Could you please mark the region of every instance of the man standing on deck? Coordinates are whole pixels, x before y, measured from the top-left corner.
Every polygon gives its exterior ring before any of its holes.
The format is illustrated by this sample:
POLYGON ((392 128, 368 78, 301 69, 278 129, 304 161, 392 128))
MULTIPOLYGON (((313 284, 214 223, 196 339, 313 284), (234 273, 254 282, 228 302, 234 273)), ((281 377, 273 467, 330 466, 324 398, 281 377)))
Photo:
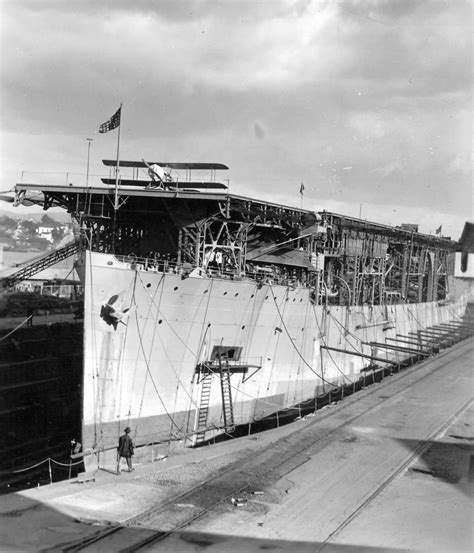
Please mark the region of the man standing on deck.
POLYGON ((134 470, 132 466, 132 457, 134 453, 134 448, 132 440, 129 435, 131 431, 130 427, 126 427, 124 430, 124 434, 119 438, 119 443, 117 449, 117 474, 120 474, 120 461, 122 457, 125 457, 128 467, 130 473, 134 470))

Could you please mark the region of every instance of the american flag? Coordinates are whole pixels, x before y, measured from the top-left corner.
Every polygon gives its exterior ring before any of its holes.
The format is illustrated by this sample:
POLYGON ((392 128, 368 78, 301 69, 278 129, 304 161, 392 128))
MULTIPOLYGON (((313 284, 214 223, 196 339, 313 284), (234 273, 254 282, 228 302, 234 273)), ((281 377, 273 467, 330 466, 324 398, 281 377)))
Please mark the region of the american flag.
POLYGON ((121 105, 120 107, 116 112, 109 120, 99 126, 99 133, 105 133, 110 131, 120 126, 121 118, 121 105))
POLYGON ((305 187, 303 181, 301 184, 299 193, 302 195, 303 195, 305 187))

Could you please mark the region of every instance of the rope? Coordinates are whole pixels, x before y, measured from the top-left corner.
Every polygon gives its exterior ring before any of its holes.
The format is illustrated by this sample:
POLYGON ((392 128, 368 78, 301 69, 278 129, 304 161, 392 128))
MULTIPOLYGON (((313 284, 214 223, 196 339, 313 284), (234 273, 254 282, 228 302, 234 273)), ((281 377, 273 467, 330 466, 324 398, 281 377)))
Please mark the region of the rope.
MULTIPOLYGON (((346 332, 352 337, 359 342, 363 341, 348 330, 348 329, 333 316, 331 312, 329 314, 337 325, 346 332)), ((346 343, 353 348, 355 352, 359 353, 363 353, 363 347, 361 351, 346 338, 346 343)))
POLYGON ((50 460, 48 457, 47 459, 46 459, 35 464, 29 467, 23 468, 25 469, 19 469, 11 472, 15 473, 19 473, 24 472, 28 470, 30 470, 39 466, 50 460))
MULTIPOLYGON (((280 412, 292 411, 295 407, 284 408, 280 405, 262 398, 256 397, 241 390, 232 384, 231 388, 245 396, 273 407, 277 407, 280 412)), ((182 339, 179 334, 175 331, 173 327, 160 310, 159 311, 164 320, 178 339, 191 354, 196 355, 196 354, 182 339)), ((329 356, 332 360, 337 370, 342 374, 346 381, 352 384, 352 381, 345 375, 334 361, 329 351, 328 352, 329 356)), ((310 368, 321 380, 337 389, 339 388, 339 386, 323 378, 310 367, 310 368)), ((220 375, 208 365, 206 366, 209 372, 215 375, 220 375)), ((309 366, 305 359, 303 357, 302 359, 304 363, 309 366)), ((316 314, 314 310, 315 317, 317 321, 316 314)), ((321 334, 320 326, 318 325, 321 334)), ((286 331, 288 335, 288 332, 285 326, 286 331)))
MULTIPOLYGON (((124 364, 125 360, 124 359, 123 351, 126 345, 128 333, 128 324, 126 324, 124 333, 122 350, 120 354, 119 364, 118 368, 120 376, 119 401, 118 408, 118 412, 121 413, 122 407, 123 376, 124 364)), ((130 305, 129 309, 131 309, 133 304, 135 306, 135 291, 136 287, 137 273, 135 273, 131 297, 130 305)), ((131 407, 131 403, 130 403, 127 415, 127 427, 130 419, 131 407)), ((117 422, 117 441, 120 434, 120 419, 117 422)), ((132 392, 133 390, 133 385, 135 378, 136 366, 135 369, 132 386, 132 392)))
MULTIPOLYGON (((164 279, 165 275, 163 274, 160 278, 160 280, 151 298, 151 302, 149 306, 143 329, 145 328, 147 316, 151 313, 151 309, 154 304, 154 299, 159 290, 161 284, 160 303, 162 297, 164 285, 164 279)), ((140 419, 145 395, 148 377, 148 372, 147 372, 144 379, 138 413, 138 419, 140 419)), ((130 398, 129 412, 131 412, 133 397, 133 393, 135 388, 135 384, 138 360, 139 355, 139 351, 137 349, 137 354, 135 360, 133 380, 132 387, 132 392, 130 398)), ((150 357, 155 337, 156 329, 157 329, 156 320, 155 321, 152 342, 150 346, 150 357)), ((140 275, 138 274, 141 284, 144 289, 144 284, 140 275)))
MULTIPOLYGON (((169 364, 177 380, 177 387, 181 386, 185 393, 188 397, 191 405, 192 405, 199 411, 200 406, 193 398, 185 385, 184 385, 180 376, 175 369, 173 364, 166 353, 167 349, 158 332, 158 337, 168 358, 169 364)), ((157 317, 161 316, 168 325, 172 331, 185 347, 196 359, 198 361, 200 357, 197 357, 195 352, 188 347, 187 344, 175 330, 163 314, 159 306, 155 302, 155 293, 151 298, 152 304, 157 308, 157 317)), ((174 419, 167 413, 168 416, 176 428, 184 435, 183 428, 179 428, 174 421, 174 419)), ((208 420, 213 424, 215 428, 221 428, 211 416, 208 420)), ((157 325, 155 324, 153 339, 154 340, 157 325)), ((214 374, 219 374, 214 371, 209 367, 207 368, 214 374)), ((207 309, 210 300, 208 299, 206 310, 207 315, 207 309)), ((230 386, 238 391, 240 390, 234 386, 230 386)), ((152 378, 150 373, 148 371, 146 375, 150 374, 150 378, 152 378)), ((139 337, 141 342, 141 336, 139 332, 139 337)), ((146 358, 144 362, 148 365, 146 358)), ((150 356, 151 354, 151 347, 150 349, 150 356)), ((207 297, 210 298, 211 294, 207 297)), ((212 281, 211 283, 211 289, 212 287, 212 281)), ((161 295, 160 297, 160 303, 161 301, 161 295)), ((175 406, 176 404, 176 398, 175 400, 175 406)), ((252 398, 253 399, 259 399, 257 398, 252 398)), ((205 332, 207 332, 207 328, 205 332)), ((164 408, 163 402, 162 404, 164 408)))
MULTIPOLYGON (((92 384, 94 400, 93 410, 94 428, 94 447, 96 447, 98 443, 98 426, 101 427, 101 417, 102 411, 100 391, 98 384, 99 371, 98 362, 98 354, 97 339, 96 322, 97 314, 95 310, 95 305, 93 299, 91 302, 91 316, 89 320, 91 325, 92 347, 92 351, 93 359, 91 364, 92 378, 92 384), (97 412, 99 409, 99 426, 97 421, 98 417, 97 412)), ((92 258, 92 253, 86 250, 86 257, 87 255, 86 264, 88 261, 89 269, 90 287, 92 291, 94 290, 93 283, 92 258)), ((85 354, 84 350, 84 355, 83 370, 86 371, 85 354)), ((86 320, 85 318, 84 323, 86 329, 86 320)))
POLYGON ((419 328, 421 329, 425 329, 426 327, 420 323, 416 316, 414 315, 410 309, 410 308, 407 307, 407 312, 411 315, 418 325, 419 328))
POLYGON ((270 289, 272 293, 276 308, 280 317, 280 320, 291 343, 295 349, 298 355, 306 366, 317 376, 321 379, 321 381, 337 388, 337 386, 331 382, 326 380, 323 376, 317 373, 309 364, 304 358, 296 346, 290 335, 282 317, 278 306, 276 300, 274 293, 273 288, 270 284, 270 289))
POLYGON ((57 465, 66 467, 78 465, 82 463, 84 461, 78 461, 74 463, 62 463, 51 458, 50 461, 57 465))
MULTIPOLYGON (((195 358, 197 356, 196 352, 192 350, 182 338, 176 331, 160 309, 154 302, 152 297, 152 301, 157 308, 158 312, 161 316, 163 320, 169 327, 178 340, 182 343, 185 349, 187 349, 195 358)), ((254 400, 259 401, 271 406, 281 408, 280 405, 258 397, 253 396, 241 390, 235 386, 231 384, 231 388, 244 395, 254 400)), ((206 366, 211 373, 215 375, 219 375, 219 373, 212 370, 212 368, 207 365, 206 366)), ((185 390, 186 390, 186 386, 182 385, 185 390)), ((194 406, 198 405, 193 401, 194 406)))
POLYGON ((62 463, 52 458, 47 458, 37 463, 25 468, 19 469, 12 471, 13 474, 18 473, 25 472, 29 470, 33 469, 47 462, 51 462, 57 465, 67 467, 78 465, 82 463, 83 463, 83 460, 72 463, 62 463))
POLYGON ((168 411, 158 390, 158 388, 153 378, 149 364, 146 355, 139 326, 138 323, 138 319, 136 315, 135 321, 136 319, 139 340, 144 359, 149 376, 159 400, 166 414, 172 423, 177 429, 181 433, 183 434, 183 429, 178 426, 175 422, 173 418, 168 411))
POLYGON ((0 338, 0 342, 6 339, 20 328, 29 320, 34 316, 32 315, 30 315, 25 319, 16 327, 7 334, 4 336, 0 338))
MULTIPOLYGON (((352 382, 344 373, 334 359, 332 355, 330 350, 325 350, 328 356, 339 373, 341 373, 345 380, 352 384, 352 382)), ((326 336, 322 332, 317 317, 315 307, 313 304, 313 311, 321 340, 323 341, 323 345, 327 346, 327 340, 323 340, 323 336, 326 336)), ((328 307, 326 307, 328 313, 334 318, 331 313, 328 307)), ((334 387, 339 388, 339 386, 331 383, 334 387)))
MULTIPOLYGON (((231 388, 248 397, 254 400, 259 401, 271 406, 281 408, 280 405, 258 397, 253 396, 239 389, 235 386, 231 384, 231 388)), ((160 313, 163 319, 168 325, 172 331, 178 339, 189 352, 195 356, 196 354, 182 339, 179 334, 175 331, 173 327, 160 310, 160 313)), ((219 375, 219 373, 213 370, 210 366, 206 364, 206 368, 214 375, 219 375)))

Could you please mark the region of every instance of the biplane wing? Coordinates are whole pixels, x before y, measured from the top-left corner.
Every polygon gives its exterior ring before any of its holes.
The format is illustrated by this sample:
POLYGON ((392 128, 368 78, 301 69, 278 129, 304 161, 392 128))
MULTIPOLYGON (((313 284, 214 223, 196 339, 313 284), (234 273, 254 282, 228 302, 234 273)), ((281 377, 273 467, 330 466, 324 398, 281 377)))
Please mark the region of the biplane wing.
MULTIPOLYGON (((147 167, 155 164, 160 166, 178 170, 226 170, 230 169, 226 165, 218 163, 207 163, 193 162, 189 163, 183 162, 174 162, 152 161, 148 162, 140 161, 119 161, 119 166, 123 168, 141 168, 146 169, 147 167)), ((114 167, 118 164, 116 160, 102 160, 104 165, 110 167, 114 167)))
MULTIPOLYGON (((182 190, 187 189, 226 190, 227 186, 220 182, 204 181, 183 181, 179 182, 172 181, 174 182, 164 183, 171 188, 182 189, 182 190)), ((149 180, 125 179, 120 179, 120 186, 127 186, 146 187, 151 184, 156 184, 158 183, 153 183, 149 180)), ((115 185, 115 178, 101 178, 102 182, 107 185, 115 185)))

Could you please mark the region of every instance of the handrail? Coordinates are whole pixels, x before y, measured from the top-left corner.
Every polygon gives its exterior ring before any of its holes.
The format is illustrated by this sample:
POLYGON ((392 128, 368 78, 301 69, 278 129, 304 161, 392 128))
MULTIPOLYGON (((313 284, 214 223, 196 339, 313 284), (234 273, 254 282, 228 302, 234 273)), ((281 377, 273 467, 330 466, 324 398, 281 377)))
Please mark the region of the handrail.
MULTIPOLYGON (((218 278, 236 280, 250 280, 260 284, 274 284, 287 286, 295 288, 305 288, 310 289, 314 287, 287 275, 279 275, 273 271, 267 272, 260 271, 256 266, 254 271, 246 271, 242 273, 236 270, 228 270, 208 267, 207 269, 201 268, 204 275, 210 278, 218 278)), ((128 267, 147 272, 149 271, 156 272, 183 275, 189 275, 192 271, 198 267, 185 262, 178 263, 177 261, 163 258, 138 257, 133 254, 125 255, 119 255, 115 254, 114 256, 118 261, 127 265, 128 267)))

